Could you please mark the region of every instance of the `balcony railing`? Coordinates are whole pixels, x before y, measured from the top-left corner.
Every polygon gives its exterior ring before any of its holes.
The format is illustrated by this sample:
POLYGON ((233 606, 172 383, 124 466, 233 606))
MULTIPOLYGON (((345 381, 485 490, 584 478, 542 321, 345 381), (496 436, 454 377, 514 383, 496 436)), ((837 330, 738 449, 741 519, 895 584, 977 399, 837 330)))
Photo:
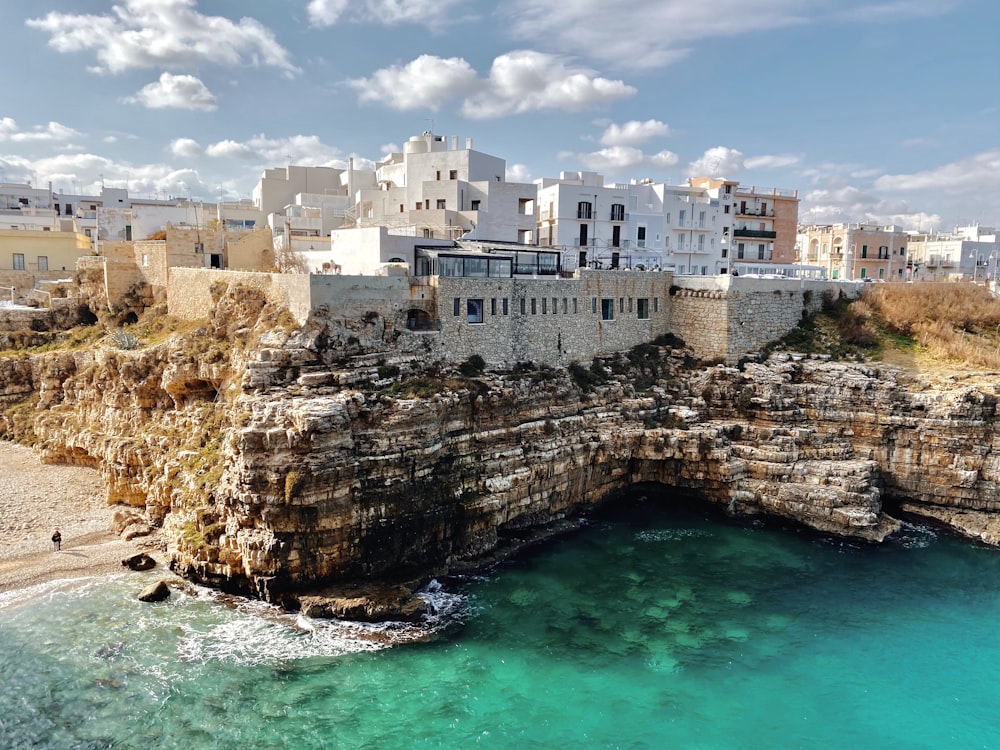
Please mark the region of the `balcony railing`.
POLYGON ((737 207, 736 215, 743 216, 766 217, 774 217, 774 209, 762 210, 752 207, 742 208, 737 207))
POLYGON ((736 238, 766 239, 775 240, 777 235, 776 231, 759 230, 755 230, 743 228, 735 228, 733 233, 736 238))

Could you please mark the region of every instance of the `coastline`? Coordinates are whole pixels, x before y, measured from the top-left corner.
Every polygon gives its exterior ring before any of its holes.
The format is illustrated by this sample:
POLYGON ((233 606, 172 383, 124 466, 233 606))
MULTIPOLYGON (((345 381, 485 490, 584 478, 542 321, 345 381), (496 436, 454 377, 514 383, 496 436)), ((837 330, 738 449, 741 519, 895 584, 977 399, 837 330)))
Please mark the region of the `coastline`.
POLYGON ((160 565, 164 561, 157 554, 155 537, 138 538, 132 541, 124 541, 110 531, 110 522, 115 508, 106 504, 99 472, 93 468, 59 464, 44 464, 31 448, 0 440, 0 548, 0 593, 23 589, 57 580, 101 577, 124 572, 121 560, 139 552, 151 554, 160 565), (60 529, 63 539, 60 552, 53 551, 50 537, 56 528, 60 529))

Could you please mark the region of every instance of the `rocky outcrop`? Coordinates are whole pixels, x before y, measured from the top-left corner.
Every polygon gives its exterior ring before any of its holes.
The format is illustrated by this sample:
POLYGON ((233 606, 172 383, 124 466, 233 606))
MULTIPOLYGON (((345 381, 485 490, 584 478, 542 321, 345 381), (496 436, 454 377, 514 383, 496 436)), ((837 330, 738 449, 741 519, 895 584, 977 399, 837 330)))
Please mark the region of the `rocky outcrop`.
POLYGON ((0 360, 1 431, 15 437, 31 436, 47 459, 100 466, 110 502, 127 507, 115 523, 139 533, 160 525, 175 570, 193 579, 319 613, 374 617, 381 611, 420 606, 395 584, 484 564, 567 527, 602 503, 635 485, 656 484, 677 497, 698 497, 737 517, 774 516, 825 533, 878 542, 898 528, 900 513, 919 516, 995 545, 1000 539, 1000 452, 994 428, 997 400, 992 386, 957 379, 932 385, 868 365, 784 356, 739 367, 697 367, 683 349, 655 346, 567 371, 520 366, 510 371, 470 375, 393 350, 391 329, 369 331, 363 343, 346 322, 317 316, 298 331, 248 290, 219 290, 218 307, 204 325, 179 331, 129 352, 102 345, 0 360), (356 582, 391 595, 362 598, 343 585, 356 582))

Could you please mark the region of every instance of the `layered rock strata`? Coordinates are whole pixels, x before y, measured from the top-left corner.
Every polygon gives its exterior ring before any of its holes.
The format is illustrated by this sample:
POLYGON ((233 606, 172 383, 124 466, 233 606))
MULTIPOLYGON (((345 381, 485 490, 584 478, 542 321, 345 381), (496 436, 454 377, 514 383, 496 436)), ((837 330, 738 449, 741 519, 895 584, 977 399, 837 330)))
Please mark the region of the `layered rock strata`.
MULTIPOLYGON (((0 359, 1 426, 7 436, 34 440, 48 460, 96 464, 106 480, 109 502, 126 504, 164 531, 176 569, 192 578, 290 605, 333 584, 406 581, 480 564, 563 527, 634 484, 656 483, 715 504, 735 516, 765 515, 782 518, 822 532, 878 542, 900 525, 882 509, 885 498, 901 511, 931 519, 988 543, 1000 541, 997 487, 1000 459, 994 428, 997 400, 994 391, 957 379, 936 388, 867 366, 785 356, 746 366, 698 368, 680 348, 649 346, 599 364, 567 371, 521 367, 509 372, 463 374, 394 350, 392 329, 319 317, 300 330, 278 328, 262 300, 230 291, 208 323, 132 352, 102 344, 73 351, 0 359)), ((315 611, 338 610, 313 598, 306 600, 315 611)))

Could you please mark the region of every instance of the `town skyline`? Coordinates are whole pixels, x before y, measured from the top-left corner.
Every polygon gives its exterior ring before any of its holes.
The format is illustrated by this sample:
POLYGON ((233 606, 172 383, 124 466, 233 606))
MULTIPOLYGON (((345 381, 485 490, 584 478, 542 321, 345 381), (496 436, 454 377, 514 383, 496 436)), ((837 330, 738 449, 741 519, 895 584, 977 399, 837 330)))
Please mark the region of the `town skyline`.
POLYGON ((800 223, 877 221, 927 231, 971 224, 1000 225, 1000 131, 995 82, 1000 56, 989 35, 1000 10, 983 0, 911 0, 842 3, 833 11, 804 0, 720 2, 708 8, 666 0, 645 7, 613 10, 589 0, 483 3, 471 9, 452 0, 309 1, 246 4, 232 0, 126 0, 122 2, 52 0, 6 10, 1 53, 9 69, 4 109, 0 109, 0 182, 26 182, 73 194, 99 193, 101 185, 127 188, 132 195, 212 201, 247 198, 263 169, 289 164, 344 167, 351 156, 366 167, 423 130, 472 140, 474 148, 506 160, 507 180, 528 182, 578 169, 598 172, 612 182, 646 178, 676 185, 695 175, 716 175, 751 185, 798 190, 800 223))

